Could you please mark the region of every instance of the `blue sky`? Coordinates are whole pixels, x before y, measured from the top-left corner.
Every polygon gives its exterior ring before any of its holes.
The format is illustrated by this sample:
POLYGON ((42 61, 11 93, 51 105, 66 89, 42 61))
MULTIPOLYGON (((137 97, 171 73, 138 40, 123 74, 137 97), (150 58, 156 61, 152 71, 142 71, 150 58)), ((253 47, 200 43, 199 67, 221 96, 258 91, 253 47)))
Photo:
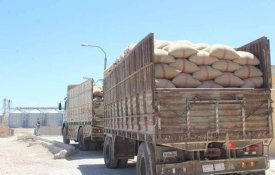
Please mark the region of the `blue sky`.
POLYGON ((104 55, 98 49, 79 47, 84 42, 102 46, 107 53, 109 66, 127 45, 138 41, 150 32, 155 33, 155 38, 171 40, 186 39, 195 42, 220 43, 228 44, 236 47, 247 43, 262 36, 267 36, 271 43, 271 53, 275 48, 275 28, 274 17, 275 1, 271 0, 260 1, 252 0, 234 0, 226 1, 214 0, 210 1, 160 0, 131 0, 118 0, 114 1, 100 0, 84 0, 80 1, 66 0, 45 1, 29 0, 0 0, 0 83, 0 99, 7 98, 12 99, 14 106, 55 106, 65 97, 67 84, 82 83, 84 75, 96 79, 102 78, 103 62, 104 55))

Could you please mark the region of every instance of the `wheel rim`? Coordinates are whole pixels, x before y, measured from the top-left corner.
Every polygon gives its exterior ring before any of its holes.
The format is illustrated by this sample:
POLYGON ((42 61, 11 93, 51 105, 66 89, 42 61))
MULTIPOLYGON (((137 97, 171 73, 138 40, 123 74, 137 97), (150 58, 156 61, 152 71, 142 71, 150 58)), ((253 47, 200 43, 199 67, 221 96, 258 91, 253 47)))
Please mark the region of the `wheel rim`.
POLYGON ((81 148, 83 145, 83 138, 81 133, 80 135, 79 139, 80 137, 79 141, 81 148))
POLYGON ((63 138, 67 138, 64 136, 66 135, 65 130, 65 128, 63 128, 62 131, 63 138))
POLYGON ((140 175, 146 175, 145 162, 145 160, 143 156, 140 158, 140 166, 139 164, 140 175))
POLYGON ((108 164, 110 160, 110 146, 107 144, 104 150, 104 155, 105 153, 104 160, 107 165, 108 164))

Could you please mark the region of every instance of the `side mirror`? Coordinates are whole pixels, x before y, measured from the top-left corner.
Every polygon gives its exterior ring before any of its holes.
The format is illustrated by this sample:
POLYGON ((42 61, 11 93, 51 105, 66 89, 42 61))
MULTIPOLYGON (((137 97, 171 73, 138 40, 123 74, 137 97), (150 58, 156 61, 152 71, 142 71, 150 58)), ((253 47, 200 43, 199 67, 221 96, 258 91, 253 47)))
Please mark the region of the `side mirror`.
POLYGON ((67 108, 67 101, 65 101, 64 109, 66 110, 67 108))
POLYGON ((63 104, 59 103, 58 108, 60 110, 62 110, 62 105, 63 104))

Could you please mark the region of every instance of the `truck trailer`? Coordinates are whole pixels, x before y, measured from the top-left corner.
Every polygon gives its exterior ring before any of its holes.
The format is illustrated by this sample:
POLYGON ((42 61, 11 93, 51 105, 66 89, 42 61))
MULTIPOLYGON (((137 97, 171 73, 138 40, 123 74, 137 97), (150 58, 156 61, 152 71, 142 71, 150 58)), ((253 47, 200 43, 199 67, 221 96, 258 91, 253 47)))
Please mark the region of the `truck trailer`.
POLYGON ((84 82, 78 85, 69 85, 67 89, 67 96, 65 102, 65 115, 63 124, 61 129, 63 138, 63 142, 69 144, 71 139, 78 142, 80 150, 94 150, 102 147, 103 139, 103 101, 102 92, 94 92, 94 88, 98 89, 95 85, 93 79, 89 79, 84 82))
POLYGON ((190 175, 209 174, 264 174, 269 165, 268 149, 273 137, 271 95, 271 70, 269 41, 266 36, 238 48, 238 50, 251 52, 259 58, 260 62, 259 68, 263 73, 263 86, 259 88, 170 88, 156 88, 154 74, 155 64, 153 60, 154 52, 154 35, 151 33, 138 43, 128 55, 104 73, 104 145, 103 150, 105 165, 109 168, 125 167, 128 160, 137 156, 136 171, 137 175, 163 175, 186 174, 190 175))

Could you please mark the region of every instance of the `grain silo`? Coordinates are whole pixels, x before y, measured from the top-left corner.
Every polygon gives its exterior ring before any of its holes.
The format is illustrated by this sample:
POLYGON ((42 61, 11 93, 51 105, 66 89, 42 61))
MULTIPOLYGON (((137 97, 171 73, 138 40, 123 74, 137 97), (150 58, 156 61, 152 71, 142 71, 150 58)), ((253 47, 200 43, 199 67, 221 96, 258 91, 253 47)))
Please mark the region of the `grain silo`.
POLYGON ((27 127, 26 122, 26 115, 20 110, 16 110, 18 109, 10 111, 9 116, 8 114, 8 119, 9 127, 12 128, 23 128, 27 127))
POLYGON ((63 121, 63 113, 55 109, 51 109, 51 110, 44 111, 45 117, 45 126, 61 126, 63 121))
POLYGON ((39 118, 41 125, 41 127, 46 126, 52 127, 53 126, 57 127, 62 125, 63 117, 63 111, 59 111, 57 108, 45 107, 15 107, 17 108, 12 108, 9 114, 9 127, 14 128, 34 128, 36 124, 38 118, 39 118))

